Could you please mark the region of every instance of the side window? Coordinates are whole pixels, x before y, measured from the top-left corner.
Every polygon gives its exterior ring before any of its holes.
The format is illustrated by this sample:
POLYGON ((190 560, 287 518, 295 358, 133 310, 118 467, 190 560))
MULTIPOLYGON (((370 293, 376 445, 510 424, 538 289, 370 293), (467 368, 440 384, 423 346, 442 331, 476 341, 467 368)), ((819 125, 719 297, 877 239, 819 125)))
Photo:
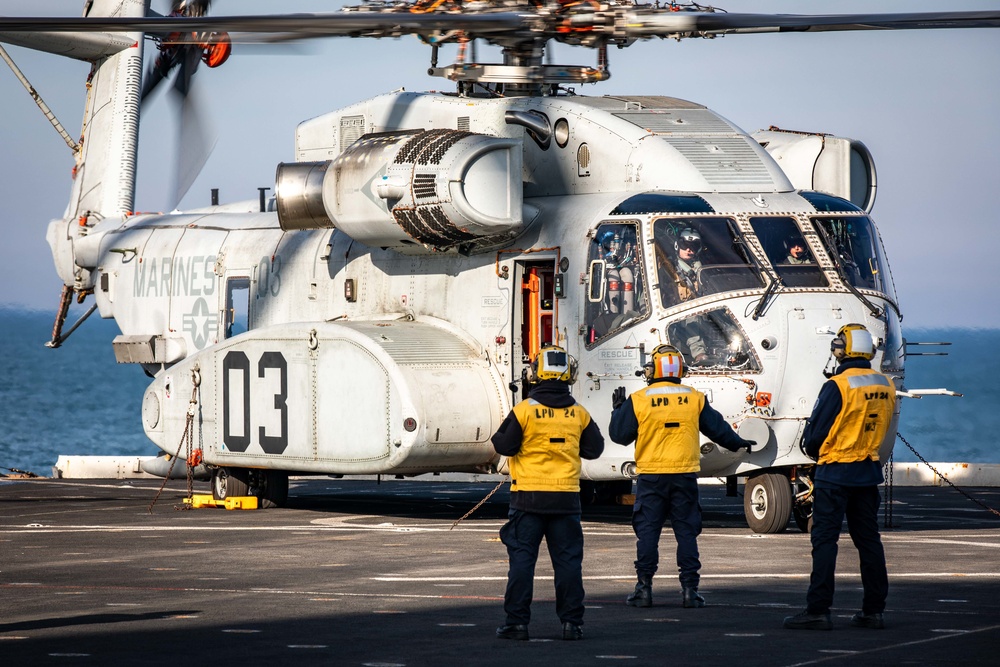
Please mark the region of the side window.
POLYGON ((587 341, 588 345, 623 328, 645 317, 650 312, 645 293, 645 278, 640 249, 637 223, 622 224, 603 224, 599 226, 589 246, 588 259, 588 302, 586 306, 587 341))
POLYGON ((770 262, 786 287, 827 287, 828 282, 803 236, 793 219, 785 217, 760 217, 751 219, 750 223, 770 262))

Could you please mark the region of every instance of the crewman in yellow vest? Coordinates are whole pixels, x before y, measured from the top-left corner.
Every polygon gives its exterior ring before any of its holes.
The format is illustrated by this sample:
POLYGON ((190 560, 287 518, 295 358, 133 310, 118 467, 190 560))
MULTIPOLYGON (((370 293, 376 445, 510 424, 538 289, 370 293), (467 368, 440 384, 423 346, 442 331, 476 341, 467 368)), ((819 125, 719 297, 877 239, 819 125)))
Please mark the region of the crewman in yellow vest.
POLYGON ((883 614, 888 591, 887 569, 878 527, 878 511, 881 500, 878 486, 884 481, 878 452, 894 415, 896 393, 892 380, 871 368, 875 348, 871 335, 862 324, 848 324, 840 328, 831 345, 832 355, 840 362, 835 374, 823 385, 804 432, 801 447, 808 456, 818 461, 814 474, 812 529, 812 568, 806 611, 784 619, 786 629, 832 630, 830 610, 834 595, 834 579, 841 526, 846 514, 849 534, 859 553, 861 578, 864 592, 861 610, 852 617, 850 626, 874 629, 884 629, 883 614))
POLYGON ((497 628, 496 637, 503 639, 527 640, 535 569, 541 540, 545 538, 554 572, 557 614, 562 624, 562 639, 582 640, 584 590, 582 576, 583 543, 580 494, 581 459, 597 459, 604 450, 604 438, 589 414, 570 394, 570 386, 576 381, 577 363, 562 347, 543 346, 530 366, 526 379, 531 388, 526 399, 515 406, 491 440, 497 453, 508 457, 511 485, 508 521, 500 530, 501 541, 506 545, 509 558, 509 571, 504 604, 505 624, 497 628))
POLYGON ((698 592, 700 563, 697 542, 702 526, 697 479, 700 463, 699 431, 729 450, 749 449, 756 443, 739 437, 699 391, 679 383, 685 372, 681 353, 671 345, 660 345, 652 353, 651 360, 643 368, 648 386, 626 398, 624 386, 615 390, 609 435, 614 442, 625 445, 635 441, 635 458, 638 475, 632 521, 637 540, 636 568, 638 583, 625 602, 630 606, 648 607, 652 605, 652 579, 658 567, 658 543, 663 526, 669 517, 677 543, 677 563, 682 591, 682 603, 685 608, 704 607, 704 599, 698 592))

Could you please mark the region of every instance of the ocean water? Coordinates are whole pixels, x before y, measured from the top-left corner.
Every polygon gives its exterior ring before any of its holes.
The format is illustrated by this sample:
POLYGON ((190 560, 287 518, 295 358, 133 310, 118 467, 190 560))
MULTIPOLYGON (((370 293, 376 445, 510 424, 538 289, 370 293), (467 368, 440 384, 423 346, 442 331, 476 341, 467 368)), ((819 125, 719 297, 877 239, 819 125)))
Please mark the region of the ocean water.
MULTIPOLYGON (((146 437, 141 426, 140 408, 143 394, 149 380, 137 366, 116 364, 110 340, 119 332, 115 323, 92 315, 58 350, 44 347, 51 334, 53 315, 48 312, 0 310, 0 468, 14 468, 48 476, 59 455, 154 455, 160 452, 146 437)), ((927 461, 950 462, 1000 463, 1000 446, 997 439, 1000 416, 1000 330, 925 329, 904 331, 908 340, 930 342, 951 341, 947 357, 908 357, 906 386, 910 388, 948 388, 965 394, 963 398, 931 397, 903 400, 900 432, 927 461)), ((895 461, 918 461, 915 455, 898 440, 894 454, 895 461)))

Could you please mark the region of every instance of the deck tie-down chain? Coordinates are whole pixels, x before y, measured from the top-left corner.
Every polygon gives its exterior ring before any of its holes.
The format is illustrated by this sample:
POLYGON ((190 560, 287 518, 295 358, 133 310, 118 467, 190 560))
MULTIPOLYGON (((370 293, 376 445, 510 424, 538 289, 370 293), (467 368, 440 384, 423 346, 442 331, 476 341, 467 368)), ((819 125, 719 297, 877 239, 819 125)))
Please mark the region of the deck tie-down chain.
POLYGON ((192 371, 192 393, 187 412, 185 429, 181 437, 177 450, 172 459, 164 480, 147 510, 151 514, 154 506, 170 478, 174 467, 180 457, 181 451, 186 445, 186 454, 184 458, 186 465, 187 496, 188 502, 183 505, 175 506, 175 510, 187 510, 193 508, 193 468, 201 462, 201 449, 195 451, 193 447, 194 431, 194 420, 197 409, 200 380, 199 370, 196 366, 192 371))
POLYGON ((999 517, 1000 517, 1000 512, 972 496, 968 493, 950 481, 944 474, 939 471, 921 455, 915 449, 901 434, 897 432, 897 436, 920 460, 925 465, 941 479, 962 495, 984 509, 999 517))
POLYGON ((464 515, 454 522, 449 529, 450 530, 454 529, 459 523, 470 516, 493 496, 503 485, 509 481, 509 477, 506 477, 498 483, 483 499, 464 515))

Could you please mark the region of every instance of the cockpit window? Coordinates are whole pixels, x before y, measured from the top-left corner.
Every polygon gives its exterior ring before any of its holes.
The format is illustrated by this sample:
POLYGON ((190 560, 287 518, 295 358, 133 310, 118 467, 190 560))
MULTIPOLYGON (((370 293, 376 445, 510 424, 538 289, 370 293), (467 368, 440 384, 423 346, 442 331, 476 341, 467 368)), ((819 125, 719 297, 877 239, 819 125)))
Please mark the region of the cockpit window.
POLYGON ((660 218, 653 225, 654 244, 661 302, 665 308, 699 297, 721 292, 761 288, 763 281, 745 246, 740 240, 733 220, 726 218, 697 217, 693 218, 660 218))
POLYGON ((792 219, 784 217, 761 217, 750 219, 750 223, 756 235, 783 285, 790 287, 827 287, 828 283, 804 237, 792 219))
POLYGON ((813 218, 813 223, 817 228, 829 254, 845 279, 856 288, 879 291, 894 298, 894 292, 881 244, 874 226, 867 216, 833 216, 813 218))
POLYGON ((645 279, 636 224, 602 224, 598 229, 590 245, 588 297, 586 306, 587 344, 593 343, 644 318, 650 312, 645 290, 645 279))
POLYGON ((761 367, 753 348, 728 308, 722 307, 693 315, 671 323, 667 326, 666 337, 682 354, 691 373, 748 372, 759 372, 761 367))

